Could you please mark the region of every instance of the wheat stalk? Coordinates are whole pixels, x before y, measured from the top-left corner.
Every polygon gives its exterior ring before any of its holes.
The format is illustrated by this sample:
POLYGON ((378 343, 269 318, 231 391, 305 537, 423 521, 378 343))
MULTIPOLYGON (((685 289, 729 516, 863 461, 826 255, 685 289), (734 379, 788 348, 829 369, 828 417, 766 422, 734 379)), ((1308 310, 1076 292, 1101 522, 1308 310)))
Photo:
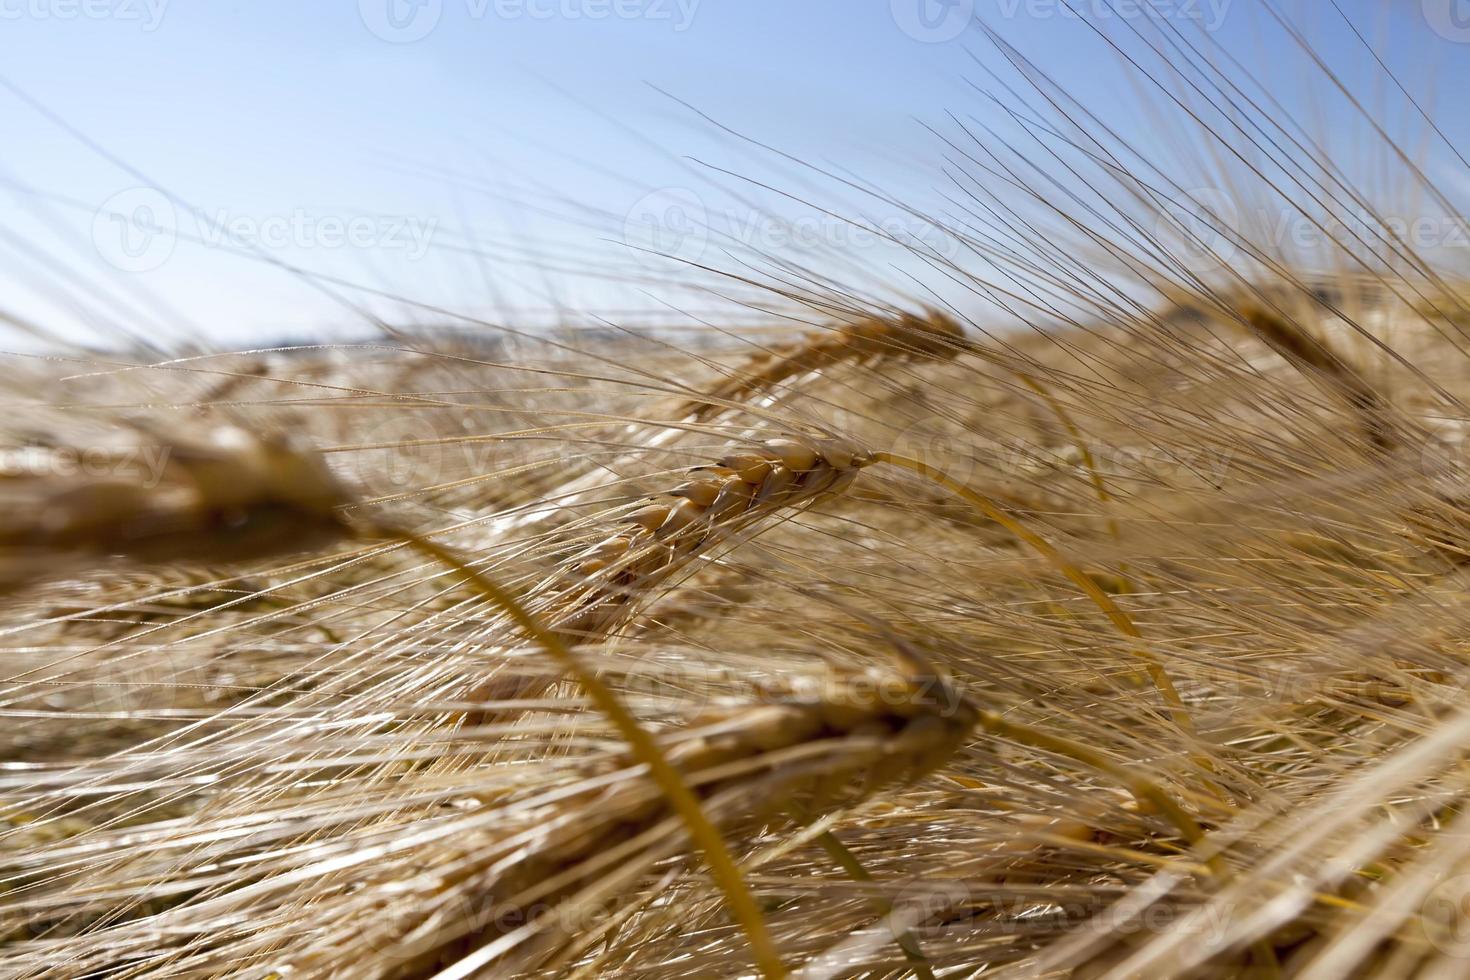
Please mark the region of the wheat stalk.
MULTIPOLYGON (((693 721, 688 730, 659 737, 665 754, 683 775, 724 833, 744 839, 790 825, 796 813, 815 815, 865 800, 892 782, 913 780, 943 764, 973 729, 978 712, 942 677, 882 672, 818 679, 760 705, 730 707, 693 721)), ((556 906, 596 887, 610 870, 606 855, 626 844, 618 861, 637 861, 642 868, 674 814, 668 803, 641 780, 624 779, 556 800, 531 816, 532 828, 513 835, 491 830, 457 839, 420 878, 422 891, 395 879, 367 882, 353 904, 366 908, 392 903, 411 912, 394 917, 391 935, 375 935, 379 918, 369 914, 335 946, 310 951, 290 964, 291 975, 330 976, 364 947, 382 951, 370 966, 374 975, 404 978, 426 977, 452 967, 452 977, 487 968, 557 919, 556 906)), ((533 956, 548 956, 556 946, 544 937, 533 956)), ((516 968, 533 970, 535 962, 522 956, 516 968)))
POLYGON ((561 630, 584 639, 604 635, 628 615, 626 606, 632 598, 651 592, 692 560, 754 525, 786 511, 810 505, 823 498, 841 493, 873 457, 840 440, 773 439, 721 457, 717 464, 689 469, 686 480, 664 494, 654 497, 613 518, 618 529, 571 558, 570 571, 578 580, 568 597, 568 609, 553 620, 561 630))

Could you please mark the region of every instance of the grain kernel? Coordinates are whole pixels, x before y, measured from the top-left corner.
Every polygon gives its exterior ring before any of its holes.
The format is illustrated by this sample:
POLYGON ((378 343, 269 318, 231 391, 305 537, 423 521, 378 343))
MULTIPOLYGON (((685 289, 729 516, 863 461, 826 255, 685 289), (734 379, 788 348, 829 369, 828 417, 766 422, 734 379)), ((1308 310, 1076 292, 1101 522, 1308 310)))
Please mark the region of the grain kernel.
POLYGON ((808 445, 787 439, 775 439, 763 444, 765 448, 776 454, 787 468, 795 472, 800 472, 812 469, 818 463, 818 454, 808 445))
POLYGON ((649 530, 655 530, 667 520, 670 509, 669 505, 662 503, 651 503, 632 512, 623 519, 627 522, 634 524, 649 530))

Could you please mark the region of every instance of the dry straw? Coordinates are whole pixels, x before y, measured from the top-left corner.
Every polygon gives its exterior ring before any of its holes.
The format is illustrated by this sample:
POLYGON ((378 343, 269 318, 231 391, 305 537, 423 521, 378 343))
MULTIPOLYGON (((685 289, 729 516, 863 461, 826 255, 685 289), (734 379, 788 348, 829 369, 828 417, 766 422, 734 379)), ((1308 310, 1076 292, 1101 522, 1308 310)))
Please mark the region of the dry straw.
MULTIPOLYGON (((772 514, 841 492, 863 468, 878 460, 911 468, 958 493, 1097 593, 1057 552, 979 495, 922 464, 884 453, 869 453, 837 440, 775 439, 728 454, 712 466, 696 467, 668 494, 624 510, 614 521, 618 528, 570 560, 575 583, 555 604, 561 615, 545 626, 514 597, 448 550, 417 534, 365 526, 362 532, 400 538, 464 578, 577 681, 647 769, 660 795, 639 784, 637 807, 620 798, 598 799, 590 809, 610 825, 545 843, 507 868, 503 858, 461 869, 466 876, 494 871, 496 892, 513 903, 577 893, 591 883, 573 871, 607 841, 628 841, 676 814, 710 865, 764 975, 781 977, 786 971, 721 833, 731 819, 722 804, 718 820, 706 814, 703 803, 746 788, 708 774, 753 761, 756 752, 779 758, 802 743, 843 743, 839 758, 770 773, 756 764, 763 786, 739 812, 765 819, 774 805, 789 813, 821 813, 846 792, 853 773, 865 773, 861 798, 899 772, 929 770, 941 763, 976 722, 995 734, 1065 754, 1124 779, 1141 800, 1166 812, 1192 845, 1202 839, 1197 823, 1162 790, 1084 747, 965 705, 947 684, 905 680, 893 696, 858 696, 849 681, 805 704, 785 702, 745 712, 720 727, 720 737, 681 743, 670 753, 647 733, 607 685, 573 653, 569 644, 599 638, 628 617, 630 600, 650 591, 694 558, 772 514), (560 881, 560 892, 537 891, 537 882, 560 881), (855 738, 868 754, 849 751, 855 738)), ((233 451, 183 451, 175 462, 189 492, 146 510, 151 519, 139 525, 136 508, 113 509, 122 529, 94 521, 98 539, 129 544, 93 545, 96 554, 120 553, 136 560, 180 560, 175 530, 279 522, 295 529, 294 547, 308 529, 318 540, 347 530, 337 514, 346 497, 315 458, 278 440, 231 437, 215 442, 233 451), (229 506, 227 518, 207 505, 229 506)), ((402 955, 404 976, 418 976, 428 962, 444 966, 451 946, 470 963, 490 936, 446 935, 434 899, 424 896, 424 933, 412 928, 386 945, 380 963, 390 976, 402 955)), ((242 557, 257 557, 279 551, 284 543, 263 534, 242 557)), ((58 551, 83 539, 57 535, 49 541, 58 551)), ((457 891, 465 879, 436 879, 436 888, 457 891)), ((1131 623, 1103 597, 1120 627, 1131 623)), ((461 920, 460 927, 478 935, 484 925, 461 920)), ((905 953, 919 955, 907 940, 905 953)))

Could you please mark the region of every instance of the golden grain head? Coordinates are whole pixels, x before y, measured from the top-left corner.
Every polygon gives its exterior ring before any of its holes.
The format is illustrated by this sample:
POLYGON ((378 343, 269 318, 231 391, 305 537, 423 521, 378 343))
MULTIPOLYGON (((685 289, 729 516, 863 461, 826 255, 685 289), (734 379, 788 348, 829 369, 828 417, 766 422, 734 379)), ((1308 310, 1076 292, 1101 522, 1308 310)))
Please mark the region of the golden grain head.
POLYGON ((51 563, 59 568, 116 557, 147 563, 179 561, 240 561, 312 549, 347 533, 338 511, 348 498, 319 456, 283 436, 260 436, 232 427, 216 429, 195 441, 162 440, 148 447, 92 453, 67 449, 65 457, 97 461, 85 471, 58 463, 7 477, 0 487, 10 505, 0 524, 0 548, 40 569, 51 563), (156 461, 150 469, 140 465, 143 459, 156 461))

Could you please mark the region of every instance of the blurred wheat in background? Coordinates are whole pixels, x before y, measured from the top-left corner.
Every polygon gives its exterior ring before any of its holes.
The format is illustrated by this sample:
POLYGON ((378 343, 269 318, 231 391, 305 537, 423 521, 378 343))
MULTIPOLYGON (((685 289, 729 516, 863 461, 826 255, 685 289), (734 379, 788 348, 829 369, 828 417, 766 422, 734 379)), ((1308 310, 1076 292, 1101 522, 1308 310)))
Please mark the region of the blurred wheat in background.
MULTIPOLYGON (((1411 90, 1371 40, 1372 4, 1290 12, 1241 0, 1293 55, 1294 92, 1264 86, 1239 51, 1176 8, 1070 5, 1068 21, 1132 87, 1129 104, 1098 105, 964 3, 970 98, 1006 115, 1005 131, 958 105, 929 127, 940 206, 909 203, 831 161, 803 159, 670 99, 730 153, 699 164, 708 194, 748 198, 764 223, 799 228, 794 210, 852 234, 805 253, 717 228, 705 206, 658 210, 677 238, 624 240, 615 258, 525 253, 525 261, 685 297, 621 319, 563 306, 550 323, 489 316, 276 260, 236 227, 226 251, 331 294, 361 316, 352 337, 241 349, 203 330, 181 343, 127 328, 84 341, 0 304, 11 341, 0 430, 0 972, 5 977, 1293 977, 1470 976, 1470 601, 1469 351, 1461 93, 1411 90), (1314 125, 1313 100, 1342 105, 1351 133, 1314 125), (1160 144, 1140 147, 1116 116, 1142 116, 1160 144)), ((166 187, 148 187, 176 215, 205 213, 166 187)), ((1449 31, 1427 3, 1419 32, 1449 31)))

